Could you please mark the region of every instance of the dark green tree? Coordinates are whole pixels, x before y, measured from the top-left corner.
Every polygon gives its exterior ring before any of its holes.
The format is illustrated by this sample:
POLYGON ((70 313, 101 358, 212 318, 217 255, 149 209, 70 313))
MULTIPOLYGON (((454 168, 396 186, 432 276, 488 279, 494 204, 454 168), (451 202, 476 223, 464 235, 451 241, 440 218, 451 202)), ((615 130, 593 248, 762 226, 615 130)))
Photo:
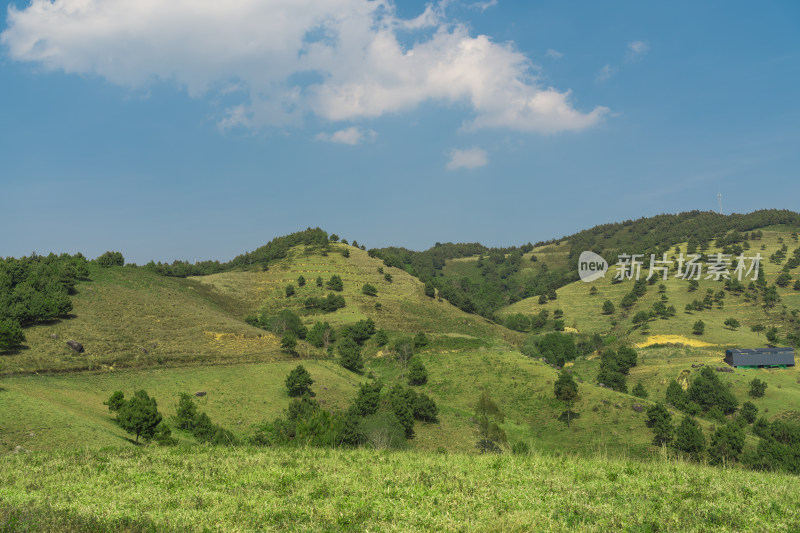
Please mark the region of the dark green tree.
POLYGON ((289 332, 284 335, 281 340, 281 349, 285 352, 290 354, 293 353, 297 345, 297 339, 293 333, 289 332))
POLYGON ((699 320, 693 324, 693 334, 697 335, 701 335, 704 333, 705 327, 705 323, 701 320, 699 320))
POLYGON ((765 335, 768 343, 773 346, 778 344, 780 339, 779 340, 778 331, 776 327, 772 326, 766 330, 766 334, 765 335))
POLYGON ((755 378, 749 382, 750 389, 749 390, 749 395, 754 398, 760 398, 764 396, 767 388, 768 384, 758 378, 755 378))
POLYGON ((335 274, 331 276, 331 277, 327 283, 327 288, 331 290, 338 291, 343 291, 343 283, 341 277, 335 274))
POLYGON ((756 420, 758 413, 758 408, 751 401, 747 401, 742 404, 742 406, 740 410, 740 414, 745 421, 749 424, 752 424, 756 420))
POLYGON ((381 329, 377 331, 375 336, 375 340, 378 346, 383 346, 387 344, 389 339, 388 340, 388 335, 384 329, 381 329))
POLYGON ((107 401, 103 402, 104 405, 107 405, 110 412, 118 412, 119 410, 125 403, 124 394, 122 391, 115 391, 109 398, 107 401))
POLYGON ((654 406, 647 409, 646 414, 647 416, 646 425, 654 430, 654 444, 658 446, 668 444, 672 441, 674 433, 674 428, 671 422, 671 415, 665 405, 659 402, 654 406))
POLYGON ((560 373, 558 378, 555 383, 554 388, 555 397, 566 405, 567 422, 567 426, 570 427, 571 410, 574 403, 578 396, 578 387, 571 374, 564 370, 563 369, 560 373))
POLYGON ((178 429, 189 430, 193 430, 195 421, 198 414, 197 407, 192 396, 187 393, 181 393, 176 408, 176 414, 174 420, 178 429))
POLYGON ((314 382, 310 374, 302 365, 299 365, 291 371, 287 377, 285 382, 289 396, 292 397, 300 397, 306 394, 313 396, 310 387, 314 382))
POLYGON ((316 281, 316 285, 319 287, 322 287, 324 282, 321 276, 319 276, 316 281))
POLYGON ((127 432, 135 435, 137 443, 140 436, 146 440, 150 440, 154 436, 156 428, 162 420, 162 415, 158 412, 157 407, 156 400, 152 398, 143 390, 140 390, 135 393, 134 397, 129 400, 124 402, 118 411, 116 422, 127 432))
POLYGON ((741 326, 741 324, 736 318, 730 317, 732 318, 729 318, 724 321, 724 325, 729 327, 730 329, 735 331, 736 330, 741 326))
POLYGON ((724 414, 730 414, 734 412, 738 406, 738 402, 727 386, 722 382, 714 371, 709 366, 705 366, 701 370, 699 374, 692 382, 686 392, 688 400, 697 404, 704 410, 708 410, 715 406, 719 407, 724 414))
POLYGON ((691 456, 696 459, 700 458, 705 449, 706 443, 705 438, 697 422, 691 416, 685 416, 677 429, 674 444, 675 448, 691 456))
POLYGON ((306 339, 309 343, 318 348, 322 348, 327 350, 331 343, 335 341, 335 332, 328 322, 316 322, 313 327, 309 330, 306 339))
POLYGON ((0 320, 0 351, 12 350, 20 345, 25 341, 25 337, 19 323, 13 320, 0 320))
POLYGON ((295 289, 293 285, 288 285, 285 287, 285 291, 286 297, 290 297, 294 295, 295 293, 295 289))
POLYGON ((712 436, 709 451, 709 455, 711 464, 727 464, 736 462, 741 455, 745 440, 745 436, 744 429, 739 425, 735 423, 729 423, 718 427, 712 436))
POLYGON ((429 297, 434 299, 436 295, 436 291, 434 285, 429 281, 425 283, 424 288, 424 294, 429 297))
POLYGON ((306 282, 306 279, 303 277, 305 276, 300 275, 297 280, 298 287, 302 287, 305 286, 306 282))
POLYGON ((424 332, 418 332, 414 338, 413 343, 415 349, 421 348, 426 346, 429 344, 429 340, 427 336, 424 332))
POLYGON ((632 394, 637 397, 644 399, 648 398, 648 393, 647 391, 641 382, 638 382, 636 386, 632 389, 632 394))
POLYGON ((683 410, 688 400, 686 396, 686 392, 677 381, 673 379, 670 382, 666 390, 666 403, 671 405, 678 409, 683 410))
POLYGON ((364 284, 362 287, 362 293, 368 296, 377 296, 377 288, 374 286, 370 284, 364 284))
POLYGON ((114 252, 108 251, 103 254, 95 259, 95 263, 102 267, 124 266, 125 262, 123 255, 119 252, 114 252))
POLYGON ((361 353, 361 348, 356 341, 349 337, 345 337, 340 343, 338 347, 339 357, 340 355, 339 363, 345 368, 354 372, 361 372, 363 368, 363 361, 361 353))
POLYGON ((409 363, 408 384, 414 386, 422 385, 426 383, 428 378, 427 370, 419 357, 413 357, 409 363))

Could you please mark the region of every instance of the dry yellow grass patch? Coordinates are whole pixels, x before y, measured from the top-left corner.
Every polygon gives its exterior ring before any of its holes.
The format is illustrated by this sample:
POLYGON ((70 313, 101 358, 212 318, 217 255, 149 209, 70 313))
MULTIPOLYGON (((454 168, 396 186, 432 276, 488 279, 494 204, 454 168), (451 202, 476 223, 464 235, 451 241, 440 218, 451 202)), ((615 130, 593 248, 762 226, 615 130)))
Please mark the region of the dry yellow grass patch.
POLYGON ((691 339, 681 335, 653 335, 648 337, 646 341, 642 343, 637 343, 638 347, 642 348, 657 344, 680 344, 693 347, 701 347, 716 346, 713 344, 695 339, 691 339))

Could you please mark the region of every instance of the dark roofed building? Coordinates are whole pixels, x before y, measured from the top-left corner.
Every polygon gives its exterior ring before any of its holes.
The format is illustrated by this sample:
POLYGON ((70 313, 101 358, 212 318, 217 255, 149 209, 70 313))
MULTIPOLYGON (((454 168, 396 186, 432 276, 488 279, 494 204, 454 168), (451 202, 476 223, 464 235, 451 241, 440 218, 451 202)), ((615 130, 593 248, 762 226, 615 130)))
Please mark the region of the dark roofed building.
POLYGON ((795 365, 793 348, 768 348, 746 349, 730 349, 726 351, 725 361, 730 365, 734 367, 756 368, 761 367, 779 367, 783 368, 795 365))

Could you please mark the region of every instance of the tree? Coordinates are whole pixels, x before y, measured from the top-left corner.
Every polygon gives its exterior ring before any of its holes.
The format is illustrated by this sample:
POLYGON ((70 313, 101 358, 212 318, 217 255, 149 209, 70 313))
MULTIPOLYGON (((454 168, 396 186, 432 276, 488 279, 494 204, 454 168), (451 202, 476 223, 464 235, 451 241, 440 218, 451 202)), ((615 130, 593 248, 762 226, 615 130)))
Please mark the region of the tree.
POLYGON ((697 422, 691 416, 685 416, 677 429, 674 444, 675 448, 690 455, 696 459, 700 457, 705 449, 706 444, 704 436, 697 422))
POLYGON ((705 323, 701 320, 699 320, 693 324, 693 334, 697 335, 701 335, 704 333, 705 327, 705 323))
POLYGON ((290 284, 285 287, 285 293, 287 298, 292 296, 295 294, 295 290, 294 286, 290 284))
POLYGON ((632 321, 634 325, 639 325, 644 323, 648 321, 650 317, 649 313, 645 311, 638 311, 633 317, 632 321))
POLYGON ((636 386, 632 389, 632 394, 637 397, 640 398, 645 399, 649 396, 647 391, 641 382, 638 382, 636 386))
POLYGON ((654 444, 658 446, 669 444, 673 437, 674 429, 671 422, 671 415, 665 405, 659 402, 654 406, 650 407, 646 412, 647 418, 646 425, 654 430, 654 444))
POLYGON ((13 320, 0 320, 0 351, 11 350, 22 344, 25 340, 25 336, 19 323, 13 320))
POLYGON ((475 419, 478 426, 479 441, 477 442, 476 446, 481 452, 500 451, 498 443, 506 442, 507 438, 505 433, 498 425, 504 422, 504 415, 498 406, 491 398, 488 392, 484 388, 475 405, 475 419))
POLYGON ((709 449, 709 455, 711 460, 711 464, 720 464, 733 463, 740 457, 745 441, 745 436, 744 429, 739 425, 735 423, 728 423, 717 428, 711 439, 711 443, 709 449))
POLYGON ((162 415, 158 412, 157 407, 156 400, 152 398, 143 390, 137 391, 132 399, 124 402, 120 408, 116 419, 117 423, 127 432, 135 435, 137 444, 140 436, 149 441, 153 436, 159 423, 162 421, 162 415))
POLYGON ((316 286, 318 287, 322 287, 324 282, 321 276, 318 276, 317 280, 316 281, 316 286))
POLYGON ((554 386, 554 391, 556 399, 566 404, 567 410, 567 426, 570 427, 571 409, 574 402, 578 397, 578 387, 571 374, 564 370, 562 370, 554 386))
POLYGON ((750 387, 749 395, 754 398, 760 398, 764 396, 767 388, 767 383, 763 381, 758 378, 755 378, 749 382, 750 387))
POLYGON ((384 329, 379 329, 381 330, 378 330, 374 338, 378 346, 383 346, 387 344, 388 342, 388 335, 384 329))
POLYGON ((305 286, 306 282, 306 279, 303 277, 305 276, 300 275, 297 280, 298 287, 302 287, 305 286))
POLYGON ((431 298, 435 298, 436 294, 434 285, 429 281, 425 283, 424 288, 424 294, 429 297, 431 298))
POLYGON ((759 334, 765 330, 765 326, 762 324, 756 324, 750 327, 751 331, 756 333, 759 334))
POLYGON ((338 350, 340 357, 339 363, 345 368, 354 372, 360 372, 363 368, 363 361, 361 353, 361 348, 356 341, 349 337, 345 337, 338 346, 338 350))
POLYGON ((422 385, 427 382, 428 374, 426 369, 423 363, 419 357, 413 357, 409 363, 408 384, 413 386, 418 385, 422 385))
POLYGON ((429 344, 429 340, 424 332, 418 332, 415 336, 413 341, 415 349, 424 347, 429 344))
POLYGON ((778 345, 779 341, 778 331, 776 327, 772 326, 767 330, 765 335, 768 343, 771 345, 778 345))
POLYGON ((287 377, 285 382, 289 396, 292 397, 300 397, 306 394, 312 395, 310 387, 314 382, 309 373, 302 365, 299 365, 291 371, 287 377))
POLYGON ((729 318, 724 321, 724 325, 728 326, 730 329, 735 331, 737 329, 741 326, 741 324, 736 318, 730 317, 732 318, 729 318))
POLYGON ((318 348, 322 348, 326 350, 335 339, 335 334, 334 330, 328 322, 316 322, 307 334, 306 339, 309 343, 318 348))
POLYGON ((786 287, 791 283, 792 279, 791 275, 787 272, 782 272, 778 277, 775 282, 778 286, 782 287, 786 287))
POLYGON ((683 410, 687 402, 686 393, 679 383, 674 379, 670 381, 666 390, 666 402, 678 409, 683 410))
POLYGON ((115 391, 109 398, 107 401, 103 402, 103 404, 108 406, 110 412, 118 412, 119 410, 125 403, 124 394, 122 391, 115 391))
POLYGON ((396 359, 400 363, 401 371, 401 375, 403 375, 406 367, 414 355, 414 349, 415 345, 413 339, 405 337, 395 341, 392 348, 396 359))
POLYGON ((335 242, 339 241, 340 237, 336 234, 331 234, 329 238, 329 239, 331 242, 335 242))
POLYGON ((385 273, 384 276, 385 281, 389 283, 391 283, 393 282, 393 278, 391 274, 389 273, 385 273))
POLYGON ((178 429, 193 430, 195 421, 197 417, 197 407, 191 395, 187 393, 181 393, 176 408, 175 422, 178 429))
POLYGON ((751 401, 747 401, 742 404, 742 406, 740 410, 740 414, 745 421, 749 424, 751 424, 756 420, 758 413, 758 408, 751 401))
POLYGON ((368 296, 377 296, 377 288, 370 284, 364 284, 362 287, 362 293, 368 296))
POLYGON ((338 291, 343 291, 343 283, 341 277, 335 274, 330 277, 327 283, 327 288, 331 290, 338 291))
POLYGON ((721 381, 716 373, 709 366, 705 366, 701 370, 699 374, 692 382, 686 392, 688 400, 696 403, 703 409, 707 411, 716 406, 720 408, 725 414, 730 414, 734 412, 738 406, 738 402, 727 386, 721 381))
POLYGON ((615 305, 610 300, 606 300, 603 304, 602 306, 602 310, 603 314, 612 315, 615 311, 615 305))
POLYGON ((123 255, 119 252, 114 252, 108 251, 103 254, 95 259, 95 263, 102 267, 124 266, 125 262, 123 255))
POLYGON ((284 352, 289 353, 293 353, 297 345, 297 339, 293 333, 289 332, 284 335, 281 340, 281 348, 284 352))

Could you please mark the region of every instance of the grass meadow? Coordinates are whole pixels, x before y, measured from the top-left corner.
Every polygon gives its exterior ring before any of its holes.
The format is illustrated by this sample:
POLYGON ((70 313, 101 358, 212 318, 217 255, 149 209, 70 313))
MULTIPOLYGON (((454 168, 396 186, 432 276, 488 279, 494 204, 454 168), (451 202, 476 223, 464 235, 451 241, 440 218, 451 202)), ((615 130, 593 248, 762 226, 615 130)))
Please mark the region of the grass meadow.
POLYGON ((447 454, 362 450, 179 447, 21 454, 0 456, 0 531, 465 531, 616 531, 649 532, 741 531, 788 532, 800 529, 800 486, 793 476, 689 465, 669 459, 643 462, 599 456, 592 458, 555 457, 536 453, 524 456, 447 454))

